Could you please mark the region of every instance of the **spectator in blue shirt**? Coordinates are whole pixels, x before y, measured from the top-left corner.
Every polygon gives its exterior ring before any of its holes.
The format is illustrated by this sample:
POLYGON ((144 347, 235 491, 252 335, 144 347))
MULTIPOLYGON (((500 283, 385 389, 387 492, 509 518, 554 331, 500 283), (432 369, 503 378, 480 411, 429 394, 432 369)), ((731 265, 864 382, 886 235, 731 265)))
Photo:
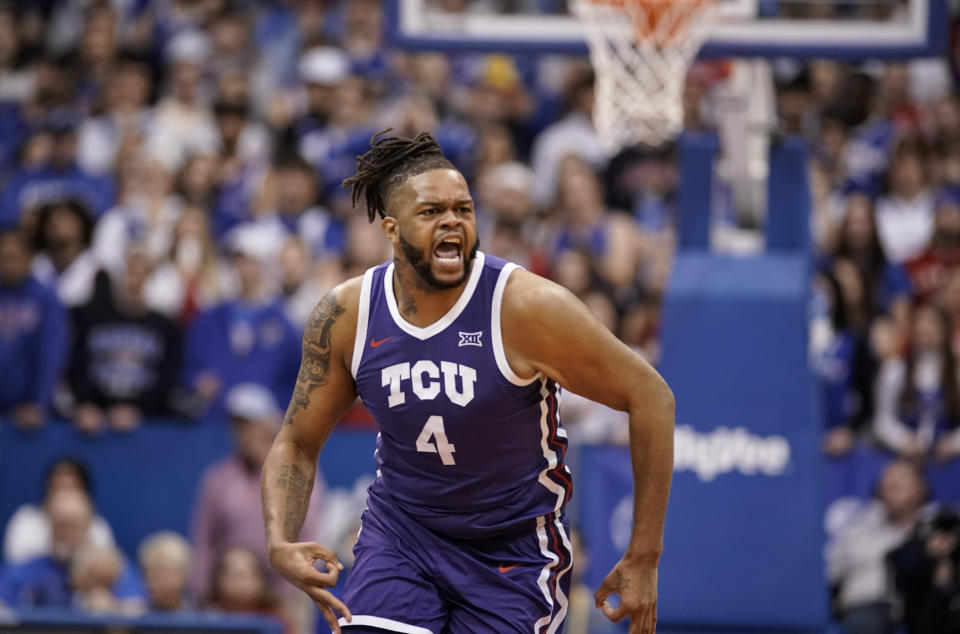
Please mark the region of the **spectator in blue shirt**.
POLYGON ((223 417, 223 395, 237 384, 249 382, 263 385, 272 391, 278 403, 289 400, 300 362, 300 335, 284 314, 284 308, 265 273, 265 267, 277 254, 265 251, 263 242, 256 227, 249 225, 236 228, 229 235, 228 242, 239 281, 240 293, 236 300, 225 302, 199 315, 187 335, 184 364, 184 383, 197 396, 196 415, 210 417, 223 417))
POLYGON ((851 326, 847 313, 850 300, 845 294, 843 285, 831 271, 820 271, 814 277, 811 307, 810 340, 810 361, 819 381, 823 429, 822 449, 827 455, 836 456, 843 455, 852 449, 865 420, 872 408, 866 407, 870 394, 864 386, 872 377, 868 344, 865 335, 857 333, 851 326))
MULTIPOLYGON (((0 571, 0 604, 12 607, 71 607, 74 601, 74 589, 71 582, 71 566, 75 557, 86 544, 93 515, 91 500, 80 490, 62 490, 51 496, 47 508, 51 523, 52 551, 50 555, 30 560, 22 564, 10 565, 0 571)), ((124 560, 119 574, 111 588, 112 596, 130 608, 143 601, 144 594, 141 583, 134 569, 124 560)))
POLYGON ((115 197, 115 185, 111 178, 87 173, 77 165, 77 137, 74 121, 54 121, 46 124, 55 139, 52 157, 48 163, 38 167, 26 167, 14 174, 0 198, 0 228, 17 226, 22 222, 24 215, 46 203, 66 198, 79 200, 92 211, 95 217, 99 217, 113 205, 115 197))
POLYGON ((270 244, 263 247, 278 255, 289 236, 298 236, 308 249, 311 257, 318 260, 337 256, 343 251, 345 230, 342 222, 318 203, 318 183, 313 168, 297 153, 278 156, 272 168, 272 177, 275 183, 272 208, 263 211, 260 218, 252 223, 258 228, 259 239, 270 244))
POLYGON ((0 231, 0 367, 18 369, 5 373, 0 385, 0 416, 11 415, 15 423, 25 429, 36 428, 44 422, 52 391, 63 366, 66 335, 65 314, 53 291, 44 286, 30 275, 30 250, 26 237, 18 231, 0 231))

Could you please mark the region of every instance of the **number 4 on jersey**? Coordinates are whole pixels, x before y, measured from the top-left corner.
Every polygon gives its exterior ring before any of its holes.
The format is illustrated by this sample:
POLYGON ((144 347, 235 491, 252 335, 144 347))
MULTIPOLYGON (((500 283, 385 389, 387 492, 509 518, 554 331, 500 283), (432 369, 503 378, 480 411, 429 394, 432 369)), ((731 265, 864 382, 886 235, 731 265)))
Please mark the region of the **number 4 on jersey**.
POLYGON ((428 419, 421 432, 416 442, 417 452, 439 453, 443 464, 448 466, 456 464, 453 455, 455 451, 455 446, 449 443, 445 434, 443 418, 438 415, 432 415, 428 419), (435 442, 431 441, 431 437, 435 439, 435 442))

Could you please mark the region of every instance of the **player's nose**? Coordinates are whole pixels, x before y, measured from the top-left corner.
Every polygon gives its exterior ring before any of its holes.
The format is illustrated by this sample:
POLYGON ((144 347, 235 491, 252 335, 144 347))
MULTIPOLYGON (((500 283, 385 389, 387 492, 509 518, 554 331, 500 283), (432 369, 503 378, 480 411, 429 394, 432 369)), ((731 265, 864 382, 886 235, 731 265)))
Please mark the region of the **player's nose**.
POLYGON ((445 208, 439 218, 439 225, 445 227, 449 227, 458 226, 462 221, 452 206, 445 208))

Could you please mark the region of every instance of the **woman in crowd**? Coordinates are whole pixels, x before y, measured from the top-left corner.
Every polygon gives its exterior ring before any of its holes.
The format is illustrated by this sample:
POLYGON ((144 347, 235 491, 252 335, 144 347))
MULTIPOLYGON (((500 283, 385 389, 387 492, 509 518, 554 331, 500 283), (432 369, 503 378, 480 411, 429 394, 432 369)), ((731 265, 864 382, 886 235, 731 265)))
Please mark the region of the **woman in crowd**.
POLYGON ((842 258, 853 263, 862 276, 865 288, 864 304, 866 315, 860 315, 868 320, 875 314, 887 314, 892 316, 900 337, 905 337, 908 328, 910 307, 909 302, 911 289, 908 277, 902 267, 891 263, 887 257, 881 244, 870 198, 864 193, 852 193, 847 197, 846 208, 833 261, 842 258))
POLYGON ((215 564, 211 580, 211 585, 205 604, 207 608, 230 613, 242 613, 266 616, 280 619, 280 603, 270 590, 264 565, 252 551, 244 547, 232 547, 223 552, 215 564))
POLYGON ((930 302, 917 306, 913 319, 910 350, 906 358, 893 357, 884 361, 877 378, 875 416, 873 424, 874 433, 884 447, 906 458, 921 459, 932 453, 937 460, 949 460, 960 453, 960 377, 958 377, 956 360, 951 350, 951 327, 949 318, 945 311, 930 302))

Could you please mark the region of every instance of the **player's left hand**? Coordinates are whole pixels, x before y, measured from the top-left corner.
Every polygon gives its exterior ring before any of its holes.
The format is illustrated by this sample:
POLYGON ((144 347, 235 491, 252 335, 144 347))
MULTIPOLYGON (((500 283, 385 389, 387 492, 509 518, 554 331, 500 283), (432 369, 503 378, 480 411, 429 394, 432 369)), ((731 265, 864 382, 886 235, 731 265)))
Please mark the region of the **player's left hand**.
POLYGON ((602 610, 605 616, 613 622, 619 622, 626 618, 630 618, 629 634, 654 634, 656 629, 657 579, 657 562, 637 561, 624 556, 606 577, 595 594, 596 607, 602 610), (615 610, 606 600, 612 593, 620 597, 620 605, 615 610))

